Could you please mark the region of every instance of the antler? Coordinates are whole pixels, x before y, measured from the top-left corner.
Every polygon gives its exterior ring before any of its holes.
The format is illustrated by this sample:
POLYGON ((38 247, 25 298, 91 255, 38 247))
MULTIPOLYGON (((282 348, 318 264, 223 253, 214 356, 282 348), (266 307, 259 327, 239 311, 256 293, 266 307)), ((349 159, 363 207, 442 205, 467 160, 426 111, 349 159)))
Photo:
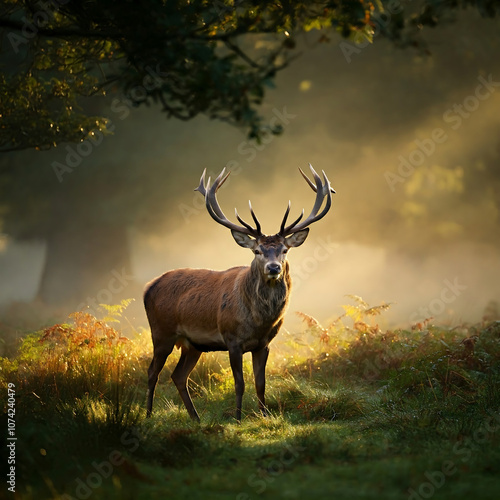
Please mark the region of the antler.
POLYGON ((228 220, 222 211, 217 200, 216 193, 226 180, 231 172, 225 173, 225 167, 214 182, 212 186, 209 185, 211 181, 210 176, 205 186, 205 181, 206 169, 204 170, 200 180, 200 185, 194 190, 199 192, 205 197, 206 207, 208 212, 213 219, 220 224, 228 228, 257 238, 263 235, 261 231, 261 226, 252 208, 251 202, 249 201, 250 212, 256 225, 256 229, 241 219, 236 210, 235 211, 236 218, 242 225, 242 227, 228 220))
POLYGON ((324 171, 322 171, 324 180, 324 183, 313 168, 311 164, 309 166, 315 181, 315 185, 299 167, 299 170, 311 189, 317 193, 315 202, 312 210, 310 214, 303 222, 299 223, 304 214, 303 209, 300 216, 291 224, 285 227, 286 221, 290 211, 290 201, 289 203, 282 222, 279 235, 286 236, 297 232, 305 228, 314 222, 324 217, 331 207, 331 193, 335 193, 335 190, 331 186, 329 181, 324 171), (322 211, 318 214, 324 200, 326 196, 326 204, 322 211))

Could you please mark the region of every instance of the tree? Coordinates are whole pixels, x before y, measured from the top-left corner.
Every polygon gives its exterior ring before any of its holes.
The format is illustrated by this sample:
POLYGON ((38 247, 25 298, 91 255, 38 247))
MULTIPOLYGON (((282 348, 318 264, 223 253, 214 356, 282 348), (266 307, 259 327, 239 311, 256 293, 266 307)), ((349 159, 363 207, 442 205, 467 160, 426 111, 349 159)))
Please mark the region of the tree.
POLYGON ((84 140, 97 131, 106 132, 106 118, 87 102, 88 98, 100 96, 113 89, 123 90, 134 107, 158 101, 167 116, 186 121, 200 114, 247 127, 250 137, 259 137, 264 130, 257 109, 277 72, 289 64, 295 45, 294 36, 304 30, 319 29, 321 41, 327 41, 332 31, 346 37, 345 51, 356 50, 352 42, 371 42, 374 35, 380 33, 402 46, 413 45, 425 49, 420 36, 421 27, 445 23, 456 9, 472 5, 484 15, 493 16, 500 7, 495 0, 425 0, 417 4, 394 0, 347 0, 308 2, 268 2, 233 0, 210 2, 203 0, 177 1, 146 0, 141 2, 105 0, 5 0, 0 11, 0 26, 4 41, 0 55, 1 66, 0 93, 2 97, 0 152, 30 148, 46 149, 66 141, 75 142, 84 140), (252 41, 257 37, 266 37, 266 50, 255 50, 252 41))
MULTIPOLYGON (((134 106, 159 101, 167 116, 186 121, 202 113, 214 118, 244 125, 254 137, 260 133, 260 120, 254 107, 262 101, 265 87, 270 85, 277 70, 287 65, 293 42, 287 30, 297 24, 296 18, 311 18, 312 12, 305 4, 244 2, 167 2, 148 0, 140 3, 90 0, 76 1, 53 0, 47 3, 35 1, 7 2, 0 16, 0 23, 11 50, 2 54, 6 70, 0 81, 2 97, 2 135, 0 147, 5 151, 35 147, 42 149, 67 141, 77 142, 86 139, 93 132, 106 130, 106 119, 90 113, 82 98, 104 95, 108 89, 117 88, 123 91, 134 106), (243 35, 278 34, 271 49, 250 55, 249 41, 239 41, 243 35)), ((355 18, 347 23, 362 23, 355 18)), ((358 7, 356 14, 364 16, 358 7)))
MULTIPOLYGON (((65 151, 85 151, 101 141, 104 134, 113 132, 108 110, 127 113, 131 107, 158 104, 167 117, 188 121, 200 114, 246 128, 250 137, 258 139, 270 131, 259 114, 259 107, 277 72, 288 65, 295 55, 295 37, 302 31, 318 30, 318 42, 326 42, 339 33, 345 38, 345 51, 356 50, 360 43, 369 43, 377 33, 387 37, 399 46, 413 46, 426 51, 420 27, 445 23, 457 8, 472 5, 486 15, 495 15, 498 8, 493 0, 423 1, 418 6, 360 0, 339 0, 335 2, 225 2, 148 0, 144 2, 101 0, 43 1, 3 1, 0 13, 0 27, 4 41, 0 55, 2 70, 0 78, 0 151, 11 153, 0 159, 1 214, 4 232, 17 239, 44 239, 48 245, 46 264, 39 295, 47 303, 78 302, 108 288, 111 270, 129 278, 130 263, 127 242, 127 227, 136 222, 139 206, 161 206, 162 197, 150 195, 154 178, 145 179, 141 163, 113 161, 75 170, 79 155, 67 156, 67 162, 52 162, 51 183, 39 167, 51 152, 33 152, 29 162, 15 152, 30 148, 44 150, 63 145, 65 151), (56 183, 71 173, 71 182, 56 183)), ((270 132, 280 133, 278 124, 270 132)))

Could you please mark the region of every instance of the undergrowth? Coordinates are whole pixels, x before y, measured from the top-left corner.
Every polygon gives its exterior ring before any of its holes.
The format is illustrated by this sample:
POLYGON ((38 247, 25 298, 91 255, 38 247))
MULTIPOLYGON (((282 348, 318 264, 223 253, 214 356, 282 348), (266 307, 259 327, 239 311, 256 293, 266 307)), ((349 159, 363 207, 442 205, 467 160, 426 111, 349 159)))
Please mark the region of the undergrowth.
MULTIPOLYGON (((201 425, 191 422, 169 377, 179 353, 171 354, 160 380, 152 419, 145 419, 146 376, 152 353, 149 332, 139 331, 131 338, 120 335, 120 322, 126 303, 105 307, 102 320, 83 312, 72 313, 67 323, 54 325, 24 337, 15 355, 0 359, 1 401, 6 405, 7 384, 14 384, 16 395, 16 422, 19 438, 17 472, 23 498, 61 498, 63 493, 75 496, 75 488, 95 471, 95 460, 117 458, 112 479, 103 482, 96 497, 128 498, 126 484, 148 489, 149 498, 156 498, 155 484, 162 484, 158 494, 170 491, 158 469, 169 471, 173 494, 185 491, 187 499, 192 493, 182 474, 185 467, 232 471, 247 490, 250 482, 243 470, 256 470, 257 478, 266 487, 264 495, 273 493, 272 467, 280 466, 280 475, 299 467, 326 466, 376 460, 406 460, 422 472, 431 460, 452 454, 457 444, 472 442, 489 417, 500 420, 500 321, 446 328, 425 321, 412 328, 382 331, 375 321, 390 305, 370 306, 359 297, 351 296, 354 305, 345 306, 345 313, 326 327, 305 313, 298 313, 304 322, 304 330, 295 334, 283 332, 271 350, 268 368, 267 403, 270 415, 266 420, 258 414, 250 359, 245 357, 244 370, 248 388, 244 400, 244 419, 239 427, 234 421, 234 384, 226 353, 204 354, 190 378, 190 391, 203 421, 201 425)), ((488 468, 500 472, 497 448, 500 433, 488 433, 488 468)), ((404 485, 413 484, 421 476, 409 474, 404 485)), ((206 492, 219 484, 207 479, 206 492)), ((400 488, 401 478, 394 477, 394 488, 400 488)))

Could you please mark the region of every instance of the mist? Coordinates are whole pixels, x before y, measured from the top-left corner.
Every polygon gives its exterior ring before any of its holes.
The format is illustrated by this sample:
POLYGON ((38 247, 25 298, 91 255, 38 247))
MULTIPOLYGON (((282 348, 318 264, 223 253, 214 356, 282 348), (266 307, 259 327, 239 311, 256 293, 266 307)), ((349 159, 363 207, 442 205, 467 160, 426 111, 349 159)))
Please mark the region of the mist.
MULTIPOLYGON (((124 297, 135 297, 134 322, 146 326, 141 294, 142 285, 167 270, 183 267, 222 269, 251 263, 252 253, 235 245, 229 231, 215 223, 206 212, 201 195, 193 191, 204 168, 212 177, 226 167, 233 172, 217 196, 226 215, 232 217, 235 209, 247 221, 249 198, 266 234, 277 233, 289 199, 293 216, 310 211, 315 197, 297 170, 312 164, 317 171, 325 170, 336 192, 330 214, 312 226, 307 243, 289 253, 294 286, 285 328, 298 329, 300 320, 293 311, 302 311, 326 325, 343 313, 342 304, 351 303, 346 294, 357 294, 371 305, 391 302, 391 308, 378 321, 385 326, 407 326, 432 316, 437 323, 453 324, 479 321, 489 302, 500 300, 500 254, 499 250, 500 72, 498 22, 470 17, 430 34, 428 56, 409 49, 400 51, 381 39, 346 56, 339 40, 317 45, 309 35, 299 40, 300 57, 278 75, 275 88, 269 91, 262 109, 265 117, 284 126, 282 136, 266 136, 261 144, 248 140, 241 130, 200 117, 189 122, 167 121, 158 109, 118 109, 107 103, 114 133, 105 137, 75 168, 58 179, 52 163, 63 162, 69 153, 65 145, 44 153, 25 152, 9 155, 11 160, 29 167, 37 163, 37 175, 23 180, 36 186, 42 176, 48 205, 61 189, 83 196, 73 215, 76 222, 81 213, 95 211, 95 219, 118 220, 125 209, 131 270, 119 293, 102 293, 102 283, 79 299, 86 304, 88 295, 118 301, 124 297)), ((48 251, 43 239, 25 242, 5 236, 0 241, 0 301, 5 311, 13 301, 31 301, 36 296, 48 251)), ((109 273, 120 271, 122 265, 110 259, 109 273)), ((99 241, 92 242, 103 254, 109 249, 99 241)), ((74 267, 77 274, 87 270, 74 267)))

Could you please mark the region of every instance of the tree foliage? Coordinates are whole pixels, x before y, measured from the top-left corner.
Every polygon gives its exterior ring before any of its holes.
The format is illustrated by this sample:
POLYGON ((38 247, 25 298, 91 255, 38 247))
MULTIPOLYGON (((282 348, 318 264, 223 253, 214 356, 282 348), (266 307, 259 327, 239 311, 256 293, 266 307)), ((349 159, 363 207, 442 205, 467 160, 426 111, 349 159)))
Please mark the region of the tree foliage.
MULTIPOLYGON (((426 51, 425 28, 448 23, 460 8, 472 7, 484 15, 496 15, 498 2, 490 0, 392 0, 348 0, 293 2, 145 0, 141 2, 106 0, 4 0, 0 5, 0 152, 12 152, 0 156, 0 230, 16 240, 43 240, 46 244, 46 257, 39 295, 46 303, 58 304, 71 299, 78 303, 109 289, 112 269, 130 281, 130 260, 127 231, 131 226, 145 232, 158 231, 159 221, 164 221, 178 188, 164 177, 177 166, 173 148, 164 148, 163 136, 154 137, 148 128, 148 142, 135 144, 133 157, 130 149, 121 151, 110 137, 91 160, 85 157, 102 139, 102 134, 116 130, 131 108, 152 105, 163 110, 165 116, 187 121, 201 114, 245 128, 253 144, 281 128, 267 126, 260 106, 278 71, 290 63, 303 43, 299 35, 308 31, 307 43, 338 43, 337 49, 357 52, 378 37, 387 37, 397 46, 426 51), (50 152, 20 151, 34 148, 50 152)), ((400 235, 402 215, 410 228, 436 219, 435 213, 443 213, 436 202, 425 214, 420 207, 429 202, 421 189, 427 182, 423 172, 404 186, 411 203, 403 200, 401 214, 395 212, 392 199, 388 204, 394 225, 384 224, 389 232, 400 235)), ((361 138, 360 123, 377 127, 402 113, 398 106, 382 102, 368 120, 350 119, 353 137, 361 138)), ((401 68, 393 50, 388 66, 394 69, 394 79, 409 82, 407 68, 401 68)), ((458 205, 462 194, 442 190, 437 195, 458 205)), ((477 199, 484 200, 482 178, 476 175, 477 199)), ((459 74, 441 78, 445 84, 463 79, 464 67, 459 74)), ((374 235, 367 229, 377 227, 371 214, 362 235, 374 235)), ((366 72, 374 75, 380 65, 380 60, 373 60, 366 72)), ((441 233, 452 234, 456 226, 448 224, 440 229, 441 233)), ((426 176, 445 175, 446 171, 433 169, 426 176)), ((363 101, 357 94, 354 107, 361 110, 363 101)), ((427 94, 440 100, 434 85, 427 94)), ((495 46, 482 54, 487 60, 495 46)), ((403 56, 409 65, 412 51, 403 56)), ((478 73, 469 60, 469 70, 478 73)), ((342 124, 345 133, 351 128, 342 124)))
MULTIPOLYGON (((2 41, 0 52, 0 118, 0 152, 30 148, 45 149, 66 141, 80 142, 96 131, 106 132, 106 118, 101 115, 99 97, 111 91, 122 91, 128 105, 137 106, 158 102, 167 116, 187 121, 200 113, 247 128, 250 137, 259 138, 266 129, 258 112, 266 88, 270 87, 277 72, 286 66, 294 56, 295 38, 301 31, 320 30, 318 41, 328 41, 332 31, 356 42, 373 40, 374 34, 381 33, 401 45, 422 45, 419 34, 423 26, 433 26, 448 19, 455 9, 473 5, 484 15, 494 16, 499 8, 495 0, 426 0, 418 3, 394 0, 342 0, 313 2, 222 0, 211 2, 203 0, 147 0, 137 3, 130 0, 5 0, 0 8, 0 33, 2 41)), ((271 132, 279 133, 281 128, 275 127, 271 132)))

